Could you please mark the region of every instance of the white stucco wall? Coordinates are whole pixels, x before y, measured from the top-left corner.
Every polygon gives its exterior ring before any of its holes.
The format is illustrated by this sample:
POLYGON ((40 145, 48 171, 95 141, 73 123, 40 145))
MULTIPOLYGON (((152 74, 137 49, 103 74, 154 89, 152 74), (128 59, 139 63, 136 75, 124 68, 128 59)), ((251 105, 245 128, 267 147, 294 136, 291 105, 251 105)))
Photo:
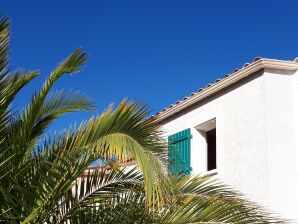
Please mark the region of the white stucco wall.
POLYGON ((265 103, 264 105, 266 114, 265 119, 265 125, 266 145, 268 160, 269 174, 269 203, 276 211, 280 211, 286 217, 290 217, 298 219, 298 207, 297 203, 298 199, 298 161, 297 154, 298 150, 297 145, 297 140, 298 136, 296 123, 298 112, 296 106, 298 98, 297 97, 297 74, 293 75, 285 75, 275 74, 269 71, 264 74, 264 92, 265 103))
POLYGON ((241 191, 251 200, 263 205, 287 218, 298 219, 298 165, 297 134, 298 120, 296 114, 298 114, 298 74, 275 74, 282 72, 265 70, 258 73, 232 86, 218 94, 167 120, 162 126, 167 136, 191 127, 192 134, 191 147, 191 166, 194 173, 207 172, 207 152, 205 140, 197 130, 197 126, 211 119, 216 118, 217 145, 217 167, 218 177, 226 183, 241 191))

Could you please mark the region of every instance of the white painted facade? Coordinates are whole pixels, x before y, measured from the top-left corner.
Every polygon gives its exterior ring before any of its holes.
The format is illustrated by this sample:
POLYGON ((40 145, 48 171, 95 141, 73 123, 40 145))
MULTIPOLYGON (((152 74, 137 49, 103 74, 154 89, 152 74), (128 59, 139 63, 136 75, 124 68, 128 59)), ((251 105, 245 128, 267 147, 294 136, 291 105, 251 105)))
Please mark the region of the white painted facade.
POLYGON ((207 173, 207 144, 203 133, 216 126, 216 139, 217 169, 209 172, 215 173, 220 180, 246 195, 249 199, 262 205, 286 218, 298 220, 298 83, 298 63, 265 59, 261 59, 226 78, 206 89, 157 115, 161 125, 167 136, 174 134, 187 128, 191 128, 191 166, 193 174, 207 173))

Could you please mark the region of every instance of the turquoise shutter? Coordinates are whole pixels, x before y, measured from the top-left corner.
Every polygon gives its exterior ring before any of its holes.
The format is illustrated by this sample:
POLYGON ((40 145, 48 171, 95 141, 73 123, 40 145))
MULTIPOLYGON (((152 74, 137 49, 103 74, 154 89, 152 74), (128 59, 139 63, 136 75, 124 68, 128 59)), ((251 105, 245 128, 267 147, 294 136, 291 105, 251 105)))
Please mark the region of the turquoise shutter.
POLYGON ((182 131, 168 137, 168 156, 169 160, 168 169, 170 174, 175 175, 186 175, 190 174, 191 170, 190 161, 190 144, 191 136, 190 129, 187 129, 182 131))

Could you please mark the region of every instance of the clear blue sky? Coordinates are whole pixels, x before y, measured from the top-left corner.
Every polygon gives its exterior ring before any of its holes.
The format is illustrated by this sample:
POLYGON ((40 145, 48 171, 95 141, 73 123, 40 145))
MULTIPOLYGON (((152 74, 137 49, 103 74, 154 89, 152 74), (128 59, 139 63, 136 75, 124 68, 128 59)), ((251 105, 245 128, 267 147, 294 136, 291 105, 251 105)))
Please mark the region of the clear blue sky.
MULTIPOLYGON (((2 0, 0 4, 1 11, 9 16, 12 22, 12 31, 11 52, 12 68, 21 67, 28 69, 41 69, 42 73, 17 99, 16 106, 20 107, 28 101, 33 90, 39 88, 44 79, 60 60, 65 57, 76 48, 81 46, 88 52, 90 58, 83 72, 77 75, 64 77, 57 83, 56 88, 60 88, 80 90, 94 99, 97 105, 97 113, 101 112, 110 102, 118 102, 126 96, 149 104, 155 112, 198 89, 238 67, 258 56, 281 59, 292 60, 298 55, 298 1, 284 0, 259 1, 179 0, 138 0, 134 1, 126 0, 62 1, 54 0, 48 1, 32 0, 24 1, 2 0)), ((53 128, 57 129, 68 126, 72 122, 88 118, 96 112, 87 112, 69 116, 58 121, 53 128)))

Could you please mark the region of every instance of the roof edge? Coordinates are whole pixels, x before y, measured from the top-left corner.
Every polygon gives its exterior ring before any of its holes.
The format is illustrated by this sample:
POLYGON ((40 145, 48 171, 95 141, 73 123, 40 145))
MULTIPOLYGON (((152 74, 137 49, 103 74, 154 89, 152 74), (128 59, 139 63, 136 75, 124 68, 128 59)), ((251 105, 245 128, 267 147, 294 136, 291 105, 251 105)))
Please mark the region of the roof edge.
POLYGON ((295 61, 287 61, 272 59, 260 58, 260 59, 251 64, 248 65, 236 72, 206 88, 195 95, 190 97, 187 99, 172 107, 168 108, 161 112, 155 115, 155 119, 158 123, 169 117, 179 112, 213 94, 225 88, 230 85, 235 83, 244 78, 262 69, 268 68, 271 69, 289 71, 293 71, 298 70, 298 63, 295 61))

